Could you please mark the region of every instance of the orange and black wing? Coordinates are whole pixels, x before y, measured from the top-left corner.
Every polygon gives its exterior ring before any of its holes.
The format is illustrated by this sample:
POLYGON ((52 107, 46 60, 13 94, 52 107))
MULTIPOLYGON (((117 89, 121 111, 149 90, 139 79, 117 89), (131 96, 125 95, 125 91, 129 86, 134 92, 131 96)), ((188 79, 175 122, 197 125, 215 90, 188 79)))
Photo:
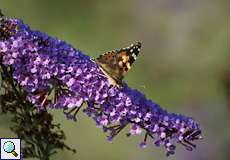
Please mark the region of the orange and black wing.
POLYGON ((128 47, 117 50, 111 51, 99 56, 96 60, 96 61, 102 69, 108 76, 111 76, 109 78, 113 79, 118 85, 121 85, 122 84, 122 80, 127 72, 131 69, 131 65, 133 64, 137 57, 140 51, 141 45, 141 43, 139 42, 135 42, 137 43, 132 44, 128 47))

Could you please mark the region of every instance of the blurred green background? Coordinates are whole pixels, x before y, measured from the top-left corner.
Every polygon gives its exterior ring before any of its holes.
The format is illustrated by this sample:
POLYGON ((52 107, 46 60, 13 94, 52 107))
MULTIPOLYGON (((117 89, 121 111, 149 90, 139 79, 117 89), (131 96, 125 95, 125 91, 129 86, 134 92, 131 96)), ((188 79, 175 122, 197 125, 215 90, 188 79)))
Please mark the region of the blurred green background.
MULTIPOLYGON (((207 160, 230 160, 230 126, 229 122, 230 106, 225 90, 222 79, 225 70, 230 67, 229 61, 230 57, 230 0, 125 0, 70 0, 66 1, 56 0, 0 0, 0 7, 5 15, 21 19, 34 29, 42 31, 66 41, 90 56, 95 57, 109 50, 125 47, 137 40, 144 42, 140 56, 125 79, 131 88, 136 88, 145 93, 148 98, 153 100, 169 111, 184 114, 195 118, 201 124, 204 139, 197 142, 197 148, 192 152, 187 151, 179 144, 175 156, 166 158, 163 148, 157 148, 150 143, 149 148, 141 149, 137 146, 144 136, 131 137, 127 138, 124 130, 111 144, 107 142, 106 137, 102 130, 96 127, 94 121, 81 113, 77 123, 66 120, 61 111, 52 111, 55 115, 55 121, 61 123, 67 137, 66 144, 77 149, 77 153, 73 155, 67 151, 62 151, 51 158, 57 160, 65 159, 72 160, 102 160, 106 159, 113 160, 134 160, 165 159, 182 160, 186 159, 207 160)), ((6 116, 0 116, 0 137, 14 137, 15 135, 9 130, 10 118, 6 116)))

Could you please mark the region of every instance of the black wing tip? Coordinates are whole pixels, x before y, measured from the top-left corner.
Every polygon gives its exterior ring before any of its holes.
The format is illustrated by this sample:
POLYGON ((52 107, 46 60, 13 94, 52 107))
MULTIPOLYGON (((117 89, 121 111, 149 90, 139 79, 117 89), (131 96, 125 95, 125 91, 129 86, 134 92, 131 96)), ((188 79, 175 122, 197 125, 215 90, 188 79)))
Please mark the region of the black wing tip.
POLYGON ((142 44, 142 42, 141 41, 137 41, 133 44, 139 48, 141 48, 142 44))
POLYGON ((135 42, 128 46, 128 47, 122 49, 133 49, 137 48, 140 49, 142 45, 142 42, 140 41, 135 41, 135 42))

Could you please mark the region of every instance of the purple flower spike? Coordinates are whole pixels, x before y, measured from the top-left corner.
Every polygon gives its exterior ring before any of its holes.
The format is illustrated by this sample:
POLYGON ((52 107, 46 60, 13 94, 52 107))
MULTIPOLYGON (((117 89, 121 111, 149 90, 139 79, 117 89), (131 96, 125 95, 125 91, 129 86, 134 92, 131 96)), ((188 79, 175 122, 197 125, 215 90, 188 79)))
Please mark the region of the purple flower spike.
POLYGON ((201 138, 201 130, 197 122, 191 118, 183 115, 178 115, 173 113, 169 113, 154 102, 146 98, 145 95, 134 89, 129 88, 126 83, 123 88, 118 88, 110 84, 106 76, 101 70, 97 63, 88 56, 64 42, 56 38, 51 37, 41 32, 32 30, 25 24, 21 21, 16 19, 0 19, 3 27, 0 30, 0 63, 13 68, 13 76, 16 82, 26 91, 28 99, 39 109, 43 109, 47 107, 64 109, 65 116, 70 119, 76 120, 76 116, 81 107, 85 105, 84 112, 95 121, 97 126, 101 127, 104 131, 108 133, 108 140, 112 141, 116 135, 120 133, 124 127, 131 124, 130 132, 126 135, 138 135, 145 132, 144 141, 139 145, 144 149, 147 145, 146 141, 148 137, 152 138, 155 145, 164 147, 168 156, 174 153, 175 149, 174 141, 185 146, 189 151, 196 147, 192 142, 201 138))

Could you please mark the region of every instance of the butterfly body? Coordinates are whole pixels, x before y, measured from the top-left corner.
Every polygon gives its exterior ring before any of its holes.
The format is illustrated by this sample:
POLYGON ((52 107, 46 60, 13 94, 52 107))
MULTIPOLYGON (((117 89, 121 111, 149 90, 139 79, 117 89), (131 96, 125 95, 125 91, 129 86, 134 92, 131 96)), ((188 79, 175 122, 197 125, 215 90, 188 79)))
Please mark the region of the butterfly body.
POLYGON ((106 76, 112 85, 119 87, 122 87, 123 82, 122 81, 126 73, 131 69, 131 65, 133 64, 137 57, 140 51, 141 45, 141 43, 139 42, 135 42, 137 43, 132 44, 128 47, 117 50, 114 50, 101 55, 96 59, 96 62, 100 67, 102 71, 106 76))

